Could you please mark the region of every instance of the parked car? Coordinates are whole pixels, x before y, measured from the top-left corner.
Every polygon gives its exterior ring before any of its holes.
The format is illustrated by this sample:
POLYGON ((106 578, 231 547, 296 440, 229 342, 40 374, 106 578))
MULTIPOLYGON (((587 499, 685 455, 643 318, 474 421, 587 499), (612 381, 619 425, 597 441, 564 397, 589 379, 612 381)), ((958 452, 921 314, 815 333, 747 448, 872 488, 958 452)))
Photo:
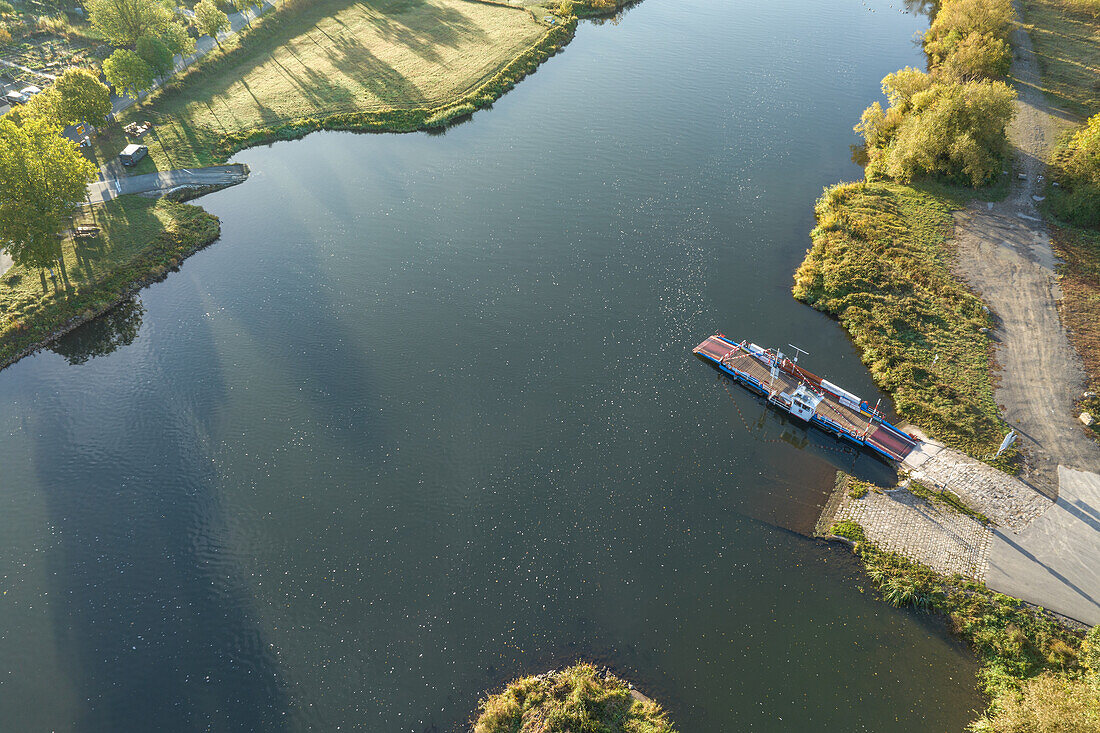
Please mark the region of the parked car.
POLYGON ((21 90, 20 93, 24 95, 28 100, 32 97, 42 92, 42 89, 36 86, 30 85, 21 90))
POLYGON ((4 96, 4 100, 13 107, 17 105, 25 104, 29 101, 29 97, 20 92, 14 90, 7 92, 4 96))
POLYGON ((128 166, 134 165, 141 161, 147 154, 148 150, 147 146, 135 144, 131 144, 126 146, 118 156, 123 165, 128 166))

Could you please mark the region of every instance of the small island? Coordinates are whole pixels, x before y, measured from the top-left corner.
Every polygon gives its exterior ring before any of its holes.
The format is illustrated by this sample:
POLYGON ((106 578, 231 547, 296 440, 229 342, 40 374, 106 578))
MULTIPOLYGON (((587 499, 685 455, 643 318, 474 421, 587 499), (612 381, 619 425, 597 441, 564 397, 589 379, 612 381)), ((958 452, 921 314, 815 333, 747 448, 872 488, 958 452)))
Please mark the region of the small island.
POLYGON ((656 703, 635 690, 625 681, 588 663, 578 663, 566 669, 521 678, 510 683, 501 692, 489 696, 481 702, 479 715, 473 726, 473 733, 659 733, 677 733, 664 710, 656 703))

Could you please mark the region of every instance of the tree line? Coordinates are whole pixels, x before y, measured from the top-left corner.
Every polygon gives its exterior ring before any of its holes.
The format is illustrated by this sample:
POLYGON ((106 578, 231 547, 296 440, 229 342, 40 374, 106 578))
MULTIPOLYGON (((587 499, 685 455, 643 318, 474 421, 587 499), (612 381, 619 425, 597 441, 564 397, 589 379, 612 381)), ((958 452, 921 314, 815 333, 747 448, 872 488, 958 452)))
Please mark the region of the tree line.
MULTIPOLYGON (((16 264, 31 267, 52 267, 61 257, 61 232, 69 225, 74 210, 87 197, 87 184, 95 178, 95 166, 82 155, 77 145, 62 135, 64 126, 83 123, 99 127, 112 111, 110 89, 93 70, 72 68, 65 71, 52 85, 0 119, 0 247, 8 252, 16 264)), ((193 53, 196 44, 171 4, 161 0, 86 0, 90 23, 115 49, 103 63, 103 75, 116 92, 134 97, 151 87, 155 78, 173 72, 175 55, 193 53)), ((200 33, 212 35, 229 28, 228 16, 211 0, 202 0, 194 7, 194 23, 200 33)), ((232 0, 238 10, 249 6, 252 0, 232 0)))
POLYGON ((24 266, 51 267, 61 256, 59 235, 69 222, 76 206, 86 198, 87 184, 94 178, 96 167, 82 155, 76 144, 62 135, 63 126, 80 123, 100 124, 111 111, 110 91, 93 71, 73 68, 67 70, 47 89, 32 98, 29 103, 0 118, 0 248, 5 249, 16 263, 24 266))
MULTIPOLYGON (((169 3, 156 0, 85 0, 89 21, 115 49, 103 63, 104 75, 117 92, 136 98, 142 92, 151 88, 155 79, 169 74, 174 70, 176 54, 185 56, 194 52, 196 43, 169 3)), ((201 0, 194 8, 194 25, 200 34, 213 36, 217 42, 217 33, 230 29, 229 18, 213 0, 201 0)), ((241 11, 250 5, 252 0, 233 0, 232 5, 241 11)))
POLYGON ((1006 127, 1014 115, 1016 93, 1000 79, 1008 72, 1012 55, 1009 39, 1017 19, 1010 0, 943 0, 923 41, 929 64, 928 73, 909 67, 884 77, 883 89, 890 105, 885 110, 878 101, 865 111, 855 129, 863 136, 868 163, 866 173, 869 181, 888 177, 906 184, 923 175, 931 175, 978 187, 992 181, 1001 169, 1006 150, 1006 127))

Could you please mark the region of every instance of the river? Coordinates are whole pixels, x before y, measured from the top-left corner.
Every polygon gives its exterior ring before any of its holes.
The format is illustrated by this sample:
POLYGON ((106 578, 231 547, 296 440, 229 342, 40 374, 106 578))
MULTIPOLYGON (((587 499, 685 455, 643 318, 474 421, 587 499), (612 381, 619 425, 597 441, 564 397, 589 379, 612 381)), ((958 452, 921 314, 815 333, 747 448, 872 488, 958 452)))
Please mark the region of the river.
POLYGON ((691 356, 691 347, 716 330, 763 344, 804 348, 808 367, 874 401, 879 396, 840 326, 790 298, 791 276, 809 243, 813 202, 825 185, 861 174, 849 157, 853 125, 888 72, 924 62, 913 37, 928 21, 884 0, 733 2, 645 0, 613 23, 583 23, 571 44, 489 109, 439 135, 322 134, 238 154, 254 171, 249 182, 200 200, 224 222, 222 238, 129 306, 0 373, 0 717, 6 730, 280 730, 453 731, 469 721, 484 690, 582 656, 610 666, 665 703, 682 731, 960 730, 979 704, 971 656, 930 617, 890 608, 876 599, 846 552, 806 538, 839 465, 879 476, 886 467, 780 418, 691 356))

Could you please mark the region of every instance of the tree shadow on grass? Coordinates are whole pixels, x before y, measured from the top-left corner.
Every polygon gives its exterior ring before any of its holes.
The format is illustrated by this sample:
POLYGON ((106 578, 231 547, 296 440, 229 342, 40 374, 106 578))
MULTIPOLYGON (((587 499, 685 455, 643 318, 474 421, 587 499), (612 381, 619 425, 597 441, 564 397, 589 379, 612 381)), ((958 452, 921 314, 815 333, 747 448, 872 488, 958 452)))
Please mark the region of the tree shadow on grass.
MULTIPOLYGON (((363 26, 393 43, 405 46, 421 57, 433 63, 443 63, 437 47, 457 48, 468 42, 486 42, 489 37, 481 26, 455 8, 433 3, 382 2, 370 4, 340 0, 329 2, 321 1, 295 13, 293 24, 286 23, 269 36, 245 39, 242 46, 230 53, 217 76, 199 74, 165 91, 159 106, 162 115, 185 115, 184 109, 193 103, 208 104, 211 99, 230 92, 232 86, 273 60, 319 113, 334 111, 334 105, 353 103, 356 95, 332 82, 332 78, 303 63, 305 71, 296 73, 274 57, 277 50, 285 49, 297 56, 293 44, 305 42, 314 30, 343 51, 337 68, 368 88, 385 89, 384 83, 375 80, 379 76, 401 83, 400 92, 419 91, 399 72, 383 62, 367 48, 366 40, 354 40, 363 26), (318 25, 329 17, 345 29, 342 40, 318 25), (353 6, 360 8, 364 17, 359 22, 335 17, 353 6)), ((293 119, 304 115, 296 114, 283 119, 293 119)))
POLYGON ((409 7, 409 3, 378 2, 372 3, 359 2, 378 33, 391 43, 405 46, 422 58, 433 63, 440 63, 442 58, 436 49, 440 46, 455 48, 468 41, 486 41, 488 37, 483 28, 455 7, 436 3, 416 3, 417 7, 431 5, 430 12, 393 12, 394 6, 409 7), (397 18, 407 18, 417 22, 402 22, 397 18))

